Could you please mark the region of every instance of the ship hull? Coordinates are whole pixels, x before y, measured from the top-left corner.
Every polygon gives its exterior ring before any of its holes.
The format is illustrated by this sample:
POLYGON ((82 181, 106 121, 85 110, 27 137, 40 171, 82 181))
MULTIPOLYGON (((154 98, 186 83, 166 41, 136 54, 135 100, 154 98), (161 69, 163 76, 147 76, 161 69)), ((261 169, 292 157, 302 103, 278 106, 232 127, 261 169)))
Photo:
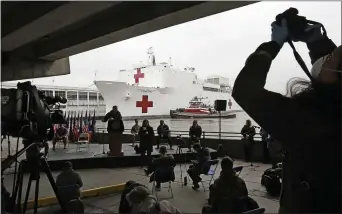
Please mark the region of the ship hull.
POLYGON ((169 116, 169 110, 181 106, 185 106, 194 96, 199 89, 191 89, 184 92, 180 89, 172 88, 158 88, 134 86, 123 82, 103 81, 98 81, 96 85, 103 97, 106 104, 106 111, 109 112, 112 108, 112 106, 116 105, 121 113, 123 117, 141 117, 164 116, 169 116))
MULTIPOLYGON (((219 113, 205 114, 201 114, 182 112, 170 111, 170 116, 171 118, 186 119, 198 119, 215 118, 219 118, 220 116, 220 114, 219 113)), ((236 118, 236 114, 233 113, 238 111, 228 111, 226 112, 221 112, 221 118, 226 119, 231 119, 236 118)))
MULTIPOLYGON (((95 84, 102 95, 106 104, 106 111, 109 112, 112 108, 112 106, 116 105, 121 113, 123 117, 149 118, 162 116, 164 117, 170 115, 170 109, 176 109, 182 107, 186 107, 191 99, 192 99, 196 96, 200 97, 203 96, 207 97, 207 103, 213 104, 216 99, 223 99, 227 100, 231 98, 229 94, 225 93, 204 92, 201 86, 196 86, 198 85, 173 88, 161 88, 143 87, 134 85, 130 85, 124 82, 104 81, 97 81, 95 84), (142 104, 143 99, 147 100, 148 103, 142 104)), ((237 106, 234 102, 233 106, 237 106)), ((231 110, 236 110, 233 107, 231 110)))

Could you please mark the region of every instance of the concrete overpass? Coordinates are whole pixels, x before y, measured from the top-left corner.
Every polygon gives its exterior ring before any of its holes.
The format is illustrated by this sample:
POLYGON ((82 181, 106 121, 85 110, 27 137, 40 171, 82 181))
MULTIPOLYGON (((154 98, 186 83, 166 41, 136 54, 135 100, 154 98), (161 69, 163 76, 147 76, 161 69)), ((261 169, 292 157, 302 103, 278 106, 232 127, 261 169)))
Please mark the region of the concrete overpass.
POLYGON ((34 2, 26 1, 1 1, 1 13, 2 29, 1 36, 2 70, 1 81, 5 81, 61 75, 70 73, 69 56, 97 48, 175 25, 244 6, 256 2, 234 1, 210 2, 189 1, 167 2, 158 1, 144 2, 95 1, 91 2, 83 1, 58 2, 38 1, 34 2))

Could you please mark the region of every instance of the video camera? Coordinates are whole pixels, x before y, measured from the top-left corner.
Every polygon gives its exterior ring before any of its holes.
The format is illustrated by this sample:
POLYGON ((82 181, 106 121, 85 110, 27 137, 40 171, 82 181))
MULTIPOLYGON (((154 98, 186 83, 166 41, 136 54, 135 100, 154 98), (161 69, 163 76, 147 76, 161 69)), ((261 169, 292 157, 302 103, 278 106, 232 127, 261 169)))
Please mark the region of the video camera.
POLYGON ((63 113, 59 108, 59 102, 64 104, 68 101, 66 99, 58 96, 54 97, 47 96, 41 91, 37 90, 36 86, 31 85, 30 81, 17 84, 17 89, 1 89, 1 125, 2 133, 5 133, 14 137, 21 137, 32 142, 37 142, 47 140, 52 140, 53 136, 53 124, 65 124, 63 113), (55 105, 57 109, 52 109, 55 105))
POLYGON ((305 63, 299 54, 296 50, 295 46, 293 45, 292 41, 300 41, 304 39, 302 38, 307 38, 310 32, 306 32, 305 30, 308 26, 318 24, 322 27, 323 31, 323 36, 328 36, 324 27, 321 23, 314 21, 308 20, 303 16, 299 16, 299 11, 295 8, 290 8, 288 9, 282 13, 277 15, 275 19, 276 19, 276 24, 280 26, 283 19, 287 20, 287 25, 289 33, 291 36, 287 41, 293 50, 294 55, 296 60, 303 70, 307 75, 312 82, 314 80, 313 79, 305 63))

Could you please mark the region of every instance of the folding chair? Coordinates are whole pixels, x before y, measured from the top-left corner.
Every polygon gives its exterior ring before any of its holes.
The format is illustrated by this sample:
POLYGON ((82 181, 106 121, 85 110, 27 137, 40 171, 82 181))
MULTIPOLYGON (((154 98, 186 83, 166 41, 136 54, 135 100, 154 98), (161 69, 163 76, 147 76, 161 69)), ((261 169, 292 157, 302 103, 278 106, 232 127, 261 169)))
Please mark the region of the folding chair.
POLYGON ((219 163, 219 160, 217 159, 213 159, 215 160, 210 160, 205 163, 202 167, 201 174, 206 175, 204 176, 209 176, 209 180, 204 180, 202 179, 201 181, 204 191, 209 190, 209 188, 214 179, 214 176, 216 172, 217 167, 219 163), (209 167, 209 169, 206 173, 205 171, 204 173, 205 167, 209 167), (204 184, 204 182, 208 182, 209 183, 207 187, 204 184))
POLYGON ((87 148, 87 150, 88 152, 90 148, 89 141, 89 135, 86 133, 81 133, 78 138, 78 141, 76 143, 76 152, 80 151, 82 147, 83 148, 87 148), (85 146, 82 145, 86 144, 85 145, 85 146))
MULTIPOLYGON (((64 147, 63 140, 61 139, 60 139, 56 140, 57 149, 58 148, 60 148, 62 144, 64 147)), ((67 134, 66 139, 67 137, 66 146, 68 149, 69 147, 69 139, 68 141, 69 138, 67 134)))
MULTIPOLYGON (((159 146, 164 146, 168 147, 169 145, 168 138, 166 137, 164 137, 160 139, 159 146)), ((171 134, 172 133, 168 132, 167 136, 170 138, 171 134)))
MULTIPOLYGON (((170 166, 166 169, 163 169, 163 173, 167 173, 169 179, 157 181, 161 183, 161 185, 160 189, 168 189, 168 193, 169 191, 171 194, 171 198, 170 196, 171 200, 174 196, 173 197, 172 183, 171 176, 173 172, 174 174, 174 168, 170 166), (168 187, 162 187, 163 182, 164 183, 168 183, 168 187)), ((157 174, 162 172, 161 168, 159 168, 155 170, 154 175, 153 183, 152 188, 152 195, 155 191, 155 193, 157 200, 159 200, 158 195, 158 191, 156 191, 156 178, 159 177, 157 174)))

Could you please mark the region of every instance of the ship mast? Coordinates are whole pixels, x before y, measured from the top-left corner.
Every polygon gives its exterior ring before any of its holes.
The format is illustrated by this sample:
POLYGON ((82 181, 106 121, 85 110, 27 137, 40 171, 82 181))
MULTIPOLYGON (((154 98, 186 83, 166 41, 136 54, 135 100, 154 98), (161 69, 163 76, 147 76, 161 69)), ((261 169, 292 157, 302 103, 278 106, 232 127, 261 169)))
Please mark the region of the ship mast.
POLYGON ((156 62, 154 52, 152 47, 150 47, 147 51, 148 57, 149 55, 149 60, 151 65, 154 66, 156 65, 156 62))

